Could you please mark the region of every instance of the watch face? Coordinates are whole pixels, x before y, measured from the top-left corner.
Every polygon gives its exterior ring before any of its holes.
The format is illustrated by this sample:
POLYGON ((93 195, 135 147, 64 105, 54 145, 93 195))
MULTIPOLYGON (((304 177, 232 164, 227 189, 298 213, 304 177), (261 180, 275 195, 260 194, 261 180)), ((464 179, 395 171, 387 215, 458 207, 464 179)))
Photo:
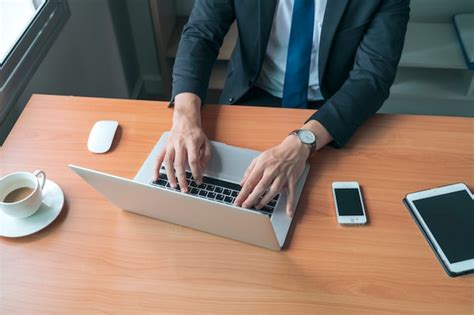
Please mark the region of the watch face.
POLYGON ((311 131, 307 130, 300 130, 299 132, 299 136, 302 142, 306 144, 311 144, 315 143, 316 139, 314 134, 311 131))

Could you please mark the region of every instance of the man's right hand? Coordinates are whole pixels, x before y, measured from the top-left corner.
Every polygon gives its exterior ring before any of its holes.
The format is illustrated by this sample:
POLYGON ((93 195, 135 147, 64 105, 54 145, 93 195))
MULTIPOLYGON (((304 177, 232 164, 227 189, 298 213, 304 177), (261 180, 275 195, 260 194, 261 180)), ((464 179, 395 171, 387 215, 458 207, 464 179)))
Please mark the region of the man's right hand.
POLYGON ((182 192, 188 192, 185 170, 188 161, 193 177, 199 185, 202 181, 203 172, 211 156, 211 149, 209 141, 206 136, 201 127, 201 116, 200 112, 201 102, 200 98, 196 95, 191 93, 182 93, 175 96, 175 101, 173 117, 173 124, 166 144, 161 150, 158 155, 154 171, 154 179, 157 181, 161 165, 165 165, 168 180, 172 188, 176 188, 178 183, 182 192))

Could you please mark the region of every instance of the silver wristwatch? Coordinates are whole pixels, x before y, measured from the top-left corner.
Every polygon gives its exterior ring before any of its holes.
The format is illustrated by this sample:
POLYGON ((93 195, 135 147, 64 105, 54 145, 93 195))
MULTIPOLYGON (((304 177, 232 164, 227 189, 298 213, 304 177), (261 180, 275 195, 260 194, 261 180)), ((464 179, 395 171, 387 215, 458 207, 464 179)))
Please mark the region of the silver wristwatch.
POLYGON ((315 151, 317 142, 317 138, 316 136, 311 130, 307 129, 298 129, 291 132, 290 131, 290 135, 294 135, 297 136, 301 143, 306 145, 309 146, 310 150, 310 154, 311 154, 315 151))

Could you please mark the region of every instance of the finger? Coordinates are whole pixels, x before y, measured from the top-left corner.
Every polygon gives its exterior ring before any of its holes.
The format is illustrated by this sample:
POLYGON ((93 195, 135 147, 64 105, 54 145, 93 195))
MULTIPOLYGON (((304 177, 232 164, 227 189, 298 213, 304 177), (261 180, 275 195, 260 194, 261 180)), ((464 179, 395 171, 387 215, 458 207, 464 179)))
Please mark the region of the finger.
POLYGON ((174 149, 173 147, 169 147, 165 156, 164 162, 167 176, 171 187, 176 188, 177 183, 176 180, 173 164, 174 158, 174 149))
POLYGON ((163 163, 164 158, 166 153, 166 147, 163 147, 161 151, 159 153, 155 162, 153 173, 153 180, 156 181, 158 180, 161 166, 163 163))
POLYGON ((246 180, 247 180, 248 176, 252 171, 255 165, 255 163, 256 159, 253 159, 251 163, 248 168, 247 168, 241 181, 240 184, 239 182, 240 186, 242 186, 244 185, 246 180))
POLYGON ((269 188, 275 176, 274 174, 266 174, 268 175, 264 175, 249 195, 245 200, 242 205, 242 207, 246 208, 250 208, 257 204, 260 199, 265 193, 269 188))
POLYGON ((197 148, 196 145, 192 144, 189 147, 187 152, 188 156, 188 161, 194 180, 199 183, 200 185, 202 181, 201 166, 200 168, 199 157, 199 153, 197 148))
POLYGON ((245 183, 235 200, 234 203, 237 206, 241 206, 242 204, 253 190, 263 176, 263 169, 257 168, 259 167, 254 167, 254 168, 250 174, 249 174, 248 178, 245 183))
POLYGON ((205 169, 211 157, 211 147, 210 143, 207 139, 204 141, 202 154, 201 159, 201 163, 202 169, 205 169))
POLYGON ((185 167, 186 159, 186 152, 184 148, 185 147, 178 147, 175 152, 175 156, 174 167, 176 175, 180 188, 181 192, 186 192, 188 191, 188 187, 186 179, 185 167))
POLYGON ((287 191, 288 191, 287 201, 286 212, 289 217, 293 217, 295 210, 295 183, 292 181, 288 183, 288 187, 287 191))
POLYGON ((272 183, 270 188, 260 200, 257 204, 255 208, 260 209, 267 205, 280 191, 282 186, 283 181, 282 177, 276 177, 272 183))

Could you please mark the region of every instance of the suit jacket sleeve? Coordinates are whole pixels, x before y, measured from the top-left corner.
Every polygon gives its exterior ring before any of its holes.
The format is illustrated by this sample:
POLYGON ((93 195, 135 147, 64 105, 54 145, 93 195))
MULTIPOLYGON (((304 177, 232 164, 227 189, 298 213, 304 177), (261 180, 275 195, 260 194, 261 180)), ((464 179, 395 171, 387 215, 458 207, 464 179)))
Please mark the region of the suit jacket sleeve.
POLYGON ((190 92, 199 96, 202 102, 205 100, 211 72, 224 38, 235 18, 234 4, 232 0, 197 0, 187 23, 184 28, 179 45, 173 70, 173 80, 172 101, 178 93, 190 92))
POLYGON ((409 0, 404 0, 387 1, 383 3, 371 22, 368 29, 361 42, 356 53, 354 65, 342 87, 314 114, 309 118, 319 121, 328 131, 334 139, 333 145, 340 147, 346 143, 360 125, 377 111, 388 97, 390 88, 394 80, 401 53, 403 46, 407 23, 409 18, 409 0))

